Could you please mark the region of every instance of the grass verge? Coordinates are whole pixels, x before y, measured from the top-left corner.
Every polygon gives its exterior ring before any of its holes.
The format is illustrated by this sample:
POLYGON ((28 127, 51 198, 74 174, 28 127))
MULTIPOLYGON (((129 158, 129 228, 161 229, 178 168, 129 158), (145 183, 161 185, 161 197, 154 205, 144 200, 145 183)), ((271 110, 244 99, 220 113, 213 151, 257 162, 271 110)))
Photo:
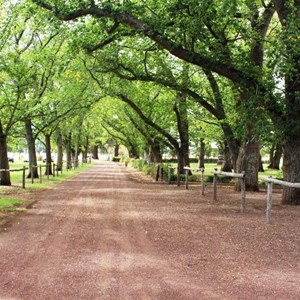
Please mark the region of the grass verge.
MULTIPOLYGON (((33 184, 31 179, 26 178, 25 183, 25 189, 22 189, 22 171, 18 172, 11 172, 11 178, 12 186, 0 186, 0 219, 8 213, 16 211, 20 205, 24 204, 29 197, 30 199, 30 194, 40 190, 52 188, 64 181, 93 166, 93 164, 83 164, 78 168, 66 171, 64 169, 63 173, 55 174, 55 178, 53 175, 49 176, 49 180, 43 173, 42 176, 42 184, 39 178, 35 179, 33 184)), ((17 165, 11 166, 11 169, 17 169, 22 168, 23 165, 17 165)))

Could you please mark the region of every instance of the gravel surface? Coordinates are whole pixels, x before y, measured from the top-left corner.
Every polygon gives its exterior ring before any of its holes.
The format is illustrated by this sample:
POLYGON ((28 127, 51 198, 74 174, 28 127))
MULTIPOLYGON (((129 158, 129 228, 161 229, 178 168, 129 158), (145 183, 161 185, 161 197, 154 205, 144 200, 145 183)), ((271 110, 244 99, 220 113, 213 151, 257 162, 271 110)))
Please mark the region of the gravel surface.
POLYGON ((63 183, 54 189, 41 192, 35 195, 37 202, 27 211, 15 216, 10 226, 0 231, 0 300, 31 299, 108 299, 119 300, 173 299, 300 299, 300 207, 279 206, 280 190, 275 190, 274 199, 273 224, 265 224, 266 192, 247 193, 247 208, 245 213, 239 213, 240 194, 233 192, 232 186, 219 188, 219 200, 213 203, 211 189, 207 186, 205 196, 200 196, 200 186, 191 185, 189 190, 177 186, 154 182, 135 171, 112 162, 98 162, 96 166, 63 183))

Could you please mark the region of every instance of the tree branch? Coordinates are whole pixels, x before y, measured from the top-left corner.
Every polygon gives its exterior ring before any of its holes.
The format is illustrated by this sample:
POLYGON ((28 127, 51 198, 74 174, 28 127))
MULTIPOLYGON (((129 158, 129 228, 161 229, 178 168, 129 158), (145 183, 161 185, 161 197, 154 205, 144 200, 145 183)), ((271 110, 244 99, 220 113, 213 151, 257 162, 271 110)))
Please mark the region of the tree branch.
POLYGON ((32 0, 38 5, 53 12, 56 16, 58 18, 64 21, 70 21, 85 16, 90 15, 100 19, 103 18, 109 18, 128 26, 133 30, 151 39, 164 49, 168 51, 175 56, 187 62, 210 70, 228 78, 236 83, 240 83, 244 81, 254 81, 256 80, 242 71, 237 69, 228 63, 226 64, 196 52, 186 49, 181 45, 174 42, 162 33, 146 23, 135 17, 132 14, 125 12, 120 13, 106 8, 99 8, 94 6, 75 10, 75 11, 65 14, 60 13, 58 8, 45 3, 44 1, 38 0, 32 0))

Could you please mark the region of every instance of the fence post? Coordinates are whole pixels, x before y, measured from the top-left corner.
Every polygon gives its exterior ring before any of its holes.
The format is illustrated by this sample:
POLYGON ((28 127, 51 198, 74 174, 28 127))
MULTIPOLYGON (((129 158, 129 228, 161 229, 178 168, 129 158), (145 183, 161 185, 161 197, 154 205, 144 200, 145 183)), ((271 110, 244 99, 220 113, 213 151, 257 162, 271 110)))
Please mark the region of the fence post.
POLYGON ((245 184, 245 171, 242 172, 243 176, 241 179, 241 212, 243 213, 245 211, 246 207, 246 194, 245 189, 246 191, 245 184))
POLYGON ((40 163, 39 167, 40 173, 40 185, 42 182, 42 166, 40 163))
POLYGON ((161 172, 159 172, 159 176, 160 180, 163 180, 163 168, 161 164, 159 171, 161 172))
MULTIPOLYGON (((216 201, 217 201, 217 174, 214 173, 213 182, 213 200, 216 201)), ((217 168, 215 168, 214 171, 217 171, 217 168)))
POLYGON ((46 170, 47 178, 49 181, 49 163, 46 164, 46 170))
MULTIPOLYGON (((269 224, 271 223, 272 211, 271 212, 272 206, 272 191, 273 183, 269 182, 268 182, 267 199, 267 206, 266 213, 267 223, 269 224)), ((269 178, 272 178, 272 176, 269 176, 269 178)))
POLYGON ((172 167, 168 166, 168 184, 171 184, 171 179, 172 171, 172 167))
POLYGON ((204 179, 204 168, 202 168, 200 169, 201 173, 201 195, 204 195, 205 186, 204 179))
POLYGON ((26 168, 27 167, 23 166, 22 179, 22 188, 25 189, 25 172, 26 168))
POLYGON ((156 178, 155 178, 157 182, 159 179, 160 170, 160 166, 158 163, 156 171, 156 178))
POLYGON ((188 189, 188 177, 189 171, 187 168, 185 171, 185 176, 186 174, 185 179, 185 189, 188 189))
POLYGON ((31 168, 30 172, 31 170, 31 179, 32 185, 34 183, 33 170, 34 166, 32 164, 31 168))
POLYGON ((177 185, 179 188, 180 184, 180 169, 178 165, 177 167, 177 185))

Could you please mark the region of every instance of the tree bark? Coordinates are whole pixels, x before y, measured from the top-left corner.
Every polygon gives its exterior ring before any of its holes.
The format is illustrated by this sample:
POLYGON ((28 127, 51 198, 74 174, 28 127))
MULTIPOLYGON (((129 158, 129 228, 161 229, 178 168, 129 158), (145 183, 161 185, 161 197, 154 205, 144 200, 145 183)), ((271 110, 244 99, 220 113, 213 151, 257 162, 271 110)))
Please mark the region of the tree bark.
POLYGON ((257 171, 261 172, 264 172, 264 169, 261 155, 259 155, 259 170, 257 171))
MULTIPOLYGON (((293 6, 287 5, 287 1, 281 0, 273 0, 274 5, 279 17, 282 26, 285 33, 285 63, 288 68, 285 75, 285 100, 286 104, 285 109, 285 139, 283 143, 283 176, 285 181, 294 182, 300 182, 300 118, 300 60, 299 43, 300 21, 300 1, 292 1, 293 6)), ((293 189, 284 187, 283 192, 282 203, 285 204, 300 205, 300 189, 293 189)))
POLYGON ((162 161, 162 156, 159 142, 155 143, 157 142, 153 141, 150 146, 149 153, 150 151, 149 159, 150 157, 150 162, 157 163, 161 163, 162 161))
POLYGON ((234 136, 234 133, 230 125, 225 122, 222 121, 221 123, 221 127, 223 131, 227 146, 230 152, 232 165, 234 171, 237 171, 237 161, 239 154, 239 149, 241 142, 237 140, 234 136))
MULTIPOLYGON (((246 186, 246 191, 259 191, 258 180, 259 159, 260 151, 259 153, 260 147, 260 143, 251 139, 250 141, 244 142, 240 148, 239 156, 237 162, 237 172, 240 173, 245 170, 246 174, 246 178, 245 180, 246 186)), ((236 185, 236 190, 240 190, 240 185, 238 182, 236 185)))
POLYGON ((67 170, 72 169, 72 143, 71 145, 72 141, 72 136, 70 132, 66 138, 65 142, 66 154, 67 166, 67 170))
POLYGON ((57 163, 57 169, 58 171, 62 171, 63 167, 63 142, 62 135, 59 129, 56 131, 56 135, 57 153, 57 160, 56 165, 57 163))
POLYGON ((282 155, 283 151, 282 149, 282 145, 278 144, 274 147, 273 156, 270 151, 270 163, 268 167, 268 168, 273 169, 279 170, 280 168, 280 162, 282 155))
POLYGON ((51 148, 51 135, 49 134, 45 134, 45 138, 46 154, 46 164, 45 175, 53 175, 52 170, 52 165, 51 148))
POLYGON ((34 178, 39 178, 38 174, 37 165, 36 151, 35 144, 35 140, 32 129, 32 124, 30 119, 25 119, 24 122, 25 126, 26 138, 28 150, 29 158, 29 173, 27 177, 29 178, 33 177, 34 178), (32 167, 33 165, 33 169, 32 167), (31 173, 32 171, 32 175, 31 173))
MULTIPOLYGON (((0 169, 9 170, 9 164, 7 152, 7 137, 5 133, 4 134, 3 129, 1 121, 0 122, 0 165, 0 169)), ((0 174, 0 185, 5 186, 9 186, 11 185, 10 172, 6 171, 1 171, 0 174)))
POLYGON ((78 125, 78 132, 77 132, 74 155, 74 168, 77 168, 79 165, 79 160, 80 146, 82 145, 80 145, 82 130, 83 119, 85 119, 81 116, 79 116, 78 122, 77 127, 78 125))
MULTIPOLYGON (((297 136, 290 137, 285 140, 283 149, 284 149, 283 169, 284 181, 293 182, 300 182, 300 134, 297 136)), ((296 189, 292 188, 284 187, 283 190, 282 204, 300 205, 300 189, 296 189)))
POLYGON ((117 157, 119 156, 119 149, 120 145, 116 142, 116 143, 114 147, 114 156, 117 157))
POLYGON ((204 168, 205 151, 205 143, 203 138, 200 138, 199 145, 200 143, 199 147, 200 145, 199 153, 198 164, 198 168, 204 168))
POLYGON ((233 167, 232 160, 232 156, 230 152, 230 150, 226 141, 224 144, 223 158, 224 156, 224 162, 223 162, 221 170, 225 172, 232 172, 233 167))
POLYGON ((275 145, 276 144, 272 143, 269 153, 269 163, 268 168, 272 168, 271 167, 273 163, 273 161, 275 150, 275 145))
POLYGON ((174 110, 176 114, 177 122, 177 126, 180 139, 180 146, 178 150, 177 149, 178 157, 178 164, 180 172, 180 174, 184 174, 185 172, 183 168, 186 166, 190 166, 189 155, 189 126, 187 112, 187 96, 181 93, 177 93, 177 96, 176 103, 174 106, 174 110))
POLYGON ((89 138, 87 135, 84 147, 84 152, 83 150, 82 156, 83 162, 87 163, 87 160, 89 148, 89 138))
POLYGON ((93 159, 97 159, 98 161, 99 157, 98 153, 99 147, 98 145, 94 145, 92 148, 92 155, 93 159))

